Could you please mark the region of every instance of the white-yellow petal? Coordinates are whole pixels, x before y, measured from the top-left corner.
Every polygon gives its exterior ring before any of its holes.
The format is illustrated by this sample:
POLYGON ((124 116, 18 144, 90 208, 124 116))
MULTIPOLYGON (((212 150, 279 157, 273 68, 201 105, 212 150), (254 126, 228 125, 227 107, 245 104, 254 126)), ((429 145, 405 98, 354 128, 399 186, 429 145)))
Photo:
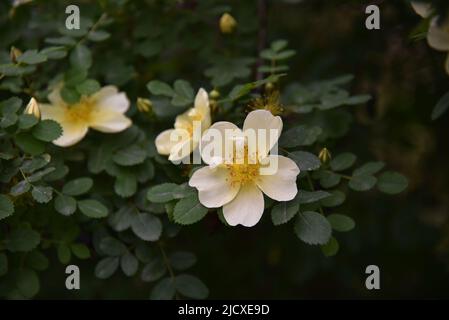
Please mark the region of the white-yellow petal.
POLYGON ((247 227, 251 227, 258 223, 264 211, 264 201, 263 194, 255 184, 248 184, 241 187, 236 197, 229 203, 223 206, 223 214, 226 221, 229 225, 234 226, 240 224, 247 227))
POLYGON ((427 37, 428 45, 437 50, 444 51, 449 51, 449 27, 447 22, 443 25, 439 26, 437 17, 432 19, 428 32, 427 37))
POLYGON ((189 185, 198 189, 199 201, 205 206, 209 208, 218 208, 228 203, 234 199, 239 191, 240 187, 241 186, 230 183, 229 171, 223 167, 218 167, 212 168, 207 166, 195 171, 189 181, 189 185))
POLYGON ((156 137, 155 142, 156 148, 159 154, 164 155, 169 155, 171 150, 173 147, 177 142, 170 139, 172 132, 176 129, 170 129, 162 132, 156 137))
POLYGON ((122 131, 126 129, 132 125, 132 121, 121 113, 118 112, 99 109, 93 110, 90 117, 91 121, 88 125, 94 129, 106 133, 113 133, 122 131))
POLYGON ((82 123, 78 123, 60 122, 60 124, 63 130, 62 136, 57 139, 53 141, 54 144, 62 147, 66 147, 71 146, 77 143, 84 138, 88 131, 88 126, 82 123))
POLYGON ((257 136, 257 146, 259 155, 259 159, 265 157, 277 142, 282 131, 283 126, 282 119, 278 116, 273 116, 270 111, 264 110, 256 110, 249 113, 246 118, 244 122, 243 130, 245 135, 249 136, 249 133, 253 133, 256 138, 257 136), (259 142, 259 139, 263 139, 263 143, 259 142))
POLYGON ((273 155, 268 156, 273 160, 275 164, 277 158, 277 170, 275 174, 271 175, 260 175, 257 180, 258 187, 269 197, 277 201, 289 201, 296 197, 298 191, 296 181, 297 176, 300 171, 298 167, 294 161, 286 157, 273 155))
POLYGON ((218 159, 221 159, 220 163, 224 163, 226 159, 232 160, 233 155, 232 140, 226 139, 233 135, 238 136, 243 136, 243 132, 234 124, 229 122, 223 121, 214 123, 208 130, 207 129, 204 133, 201 140, 201 156, 204 162, 208 164, 216 163, 218 159))
POLYGON ((66 108, 60 105, 42 104, 39 105, 40 108, 41 114, 41 119, 50 119, 60 123, 64 121, 65 121, 66 108))
POLYGON ((197 110, 203 115, 210 114, 209 100, 208 93, 202 88, 200 88, 195 98, 194 107, 197 110))
POLYGON ((57 85, 56 86, 51 92, 48 96, 48 100, 49 100, 51 105, 56 106, 67 106, 67 104, 62 98, 60 94, 60 90, 62 89, 62 83, 57 85))
POLYGON ((411 4, 415 12, 420 16, 424 18, 426 18, 430 16, 432 12, 432 6, 430 3, 426 3, 417 1, 412 1, 411 4))
POLYGON ((191 138, 187 136, 187 138, 183 137, 182 139, 171 148, 170 154, 168 159, 173 162, 181 161, 183 159, 187 157, 193 152, 194 148, 193 142, 191 138))
POLYGON ((99 91, 92 95, 91 99, 95 102, 97 108, 104 110, 113 111, 121 113, 125 113, 128 110, 130 103, 125 93, 118 91, 117 87, 113 86, 105 86, 99 90, 99 91))

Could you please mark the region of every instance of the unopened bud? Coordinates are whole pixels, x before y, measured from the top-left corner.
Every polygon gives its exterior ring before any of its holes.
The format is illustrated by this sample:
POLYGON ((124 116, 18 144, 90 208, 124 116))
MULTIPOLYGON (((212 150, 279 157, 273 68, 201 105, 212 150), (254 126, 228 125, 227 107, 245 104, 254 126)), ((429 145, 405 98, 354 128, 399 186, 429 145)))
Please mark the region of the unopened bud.
POLYGON ((139 111, 143 113, 147 113, 151 111, 152 109, 152 104, 150 100, 148 99, 138 97, 137 102, 137 107, 139 111))
POLYGON ((28 114, 33 115, 37 118, 38 118, 39 120, 41 115, 39 106, 35 98, 31 98, 29 102, 24 111, 24 114, 28 114))
POLYGON ((271 92, 274 88, 274 84, 271 82, 269 82, 265 84, 265 89, 267 92, 271 92))
POLYGON ((331 155, 330 151, 326 148, 324 148, 319 152, 319 156, 318 156, 322 164, 324 164, 328 163, 331 159, 331 155))
POLYGON ((217 90, 216 89, 212 90, 209 94, 210 98, 212 99, 216 99, 220 97, 220 92, 217 90))
POLYGON ((13 63, 17 63, 17 61, 18 57, 22 55, 22 51, 13 46, 12 46, 10 50, 10 59, 11 59, 13 63))
POLYGON ((228 13, 224 13, 221 17, 219 23, 220 31, 225 34, 228 34, 233 32, 237 25, 237 23, 235 19, 228 13))

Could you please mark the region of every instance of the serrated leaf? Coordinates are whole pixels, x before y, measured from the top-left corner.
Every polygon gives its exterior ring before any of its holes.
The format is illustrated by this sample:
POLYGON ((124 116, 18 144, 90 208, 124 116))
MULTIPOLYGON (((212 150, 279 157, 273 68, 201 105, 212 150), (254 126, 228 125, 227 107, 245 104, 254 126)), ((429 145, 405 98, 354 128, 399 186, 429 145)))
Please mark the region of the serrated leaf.
POLYGON ((111 237, 106 237, 100 240, 99 246, 100 250, 107 255, 112 256, 120 256, 126 253, 127 249, 125 245, 120 241, 115 238, 111 237))
POLYGON ((155 281, 162 277, 166 272, 166 267, 162 259, 158 258, 157 258, 146 264, 142 270, 141 277, 142 281, 149 282, 155 281))
POLYGON ((31 193, 34 199, 39 203, 48 203, 52 198, 53 190, 51 187, 43 186, 33 186, 32 191, 31 193))
POLYGON ((84 244, 80 243, 75 243, 70 246, 72 252, 77 258, 82 259, 87 259, 91 256, 89 248, 84 244))
POLYGON ((13 214, 14 212, 14 205, 10 198, 5 195, 1 194, 0 195, 0 220, 1 220, 13 214))
POLYGON ((39 51, 36 50, 27 50, 21 55, 17 58, 18 63, 33 64, 38 64, 47 61, 47 57, 43 54, 37 52, 39 51))
POLYGON ((353 219, 348 216, 340 214, 332 214, 328 216, 327 217, 327 218, 333 229, 340 232, 347 232, 351 230, 355 227, 355 223, 353 219))
POLYGON ((194 98, 194 93, 193 89, 190 84, 190 83, 184 80, 176 80, 174 84, 174 94, 171 103, 175 106, 185 106, 192 103, 194 98))
POLYGON ((329 241, 325 244, 321 246, 321 249, 324 255, 328 257, 333 256, 337 254, 339 250, 339 244, 337 240, 333 237, 331 237, 329 241))
POLYGON ((113 156, 113 161, 118 164, 121 165, 126 166, 130 166, 138 164, 143 163, 147 155, 146 151, 139 147, 135 145, 130 146, 122 149, 116 152, 113 156))
POLYGON ((193 266, 196 262, 196 256, 192 253, 183 251, 179 251, 172 254, 168 257, 173 268, 179 270, 184 270, 189 268, 193 266))
POLYGON ((302 151, 296 151, 294 152, 288 153, 292 160, 296 161, 295 162, 298 166, 301 171, 312 171, 318 169, 321 165, 321 163, 318 157, 311 153, 302 151))
POLYGON ((32 229, 24 228, 17 228, 12 231, 9 235, 6 240, 6 247, 9 251, 14 252, 25 252, 33 250, 40 242, 40 234, 32 229))
POLYGON ((282 202, 274 206, 271 211, 271 217, 273 224, 277 226, 278 225, 284 224, 291 220, 297 213, 299 210, 299 203, 296 201, 292 201, 288 202, 282 202))
POLYGON ((308 146, 314 144, 323 130, 319 127, 315 126, 312 127, 304 125, 299 125, 288 130, 281 135, 279 142, 280 146, 286 148, 292 148, 300 146, 308 146))
POLYGON ((330 164, 331 168, 335 171, 342 171, 347 169, 351 167, 355 162, 357 158, 354 154, 347 152, 345 153, 340 154, 333 159, 331 160, 330 164))
POLYGON ((129 205, 127 205, 122 207, 111 215, 109 218, 109 223, 112 227, 115 230, 120 232, 125 230, 129 228, 130 227, 133 220, 134 214, 136 210, 133 206, 129 205))
POLYGON ((82 95, 91 95, 96 92, 100 90, 101 87, 98 81, 92 79, 88 79, 84 81, 78 84, 77 83, 76 90, 82 95))
POLYGON ((172 183, 166 183, 155 186, 154 186, 148 190, 147 194, 147 198, 150 202, 157 203, 163 203, 168 202, 172 200, 174 200, 174 195, 173 191, 177 189, 179 185, 172 183))
POLYGON ((324 188, 331 188, 336 186, 340 183, 341 179, 341 177, 340 175, 330 171, 323 171, 322 173, 321 171, 320 181, 320 185, 324 188))
POLYGON ((117 269, 119 265, 119 257, 108 257, 99 261, 95 268, 95 276, 100 279, 106 279, 110 277, 114 274, 117 269))
POLYGON ((55 121, 47 119, 45 120, 41 120, 37 125, 33 127, 32 133, 35 138, 41 140, 41 141, 50 142, 57 139, 58 138, 62 135, 62 128, 60 124, 55 121))
POLYGON ((121 258, 120 262, 121 268, 125 275, 129 276, 129 277, 134 275, 137 271, 139 265, 138 261, 134 255, 128 252, 124 255, 121 258))
POLYGON ((321 200, 325 199, 331 196, 331 193, 322 190, 314 191, 299 190, 297 195, 295 199, 301 204, 308 204, 320 201, 321 200))
POLYGON ((65 195, 74 196, 78 196, 84 194, 89 191, 92 187, 93 185, 93 181, 91 178, 87 177, 82 177, 70 181, 64 185, 62 191, 65 195))
POLYGON ((176 289, 174 285, 174 281, 170 278, 165 278, 161 280, 153 287, 153 288, 151 292, 150 299, 153 300, 172 300, 176 292, 176 289))
POLYGON ((354 170, 353 172, 353 176, 364 175, 373 175, 377 173, 385 167, 385 164, 386 163, 378 161, 380 162, 369 162, 354 170))
POLYGON ((321 200, 320 201, 323 206, 328 207, 335 207, 341 205, 346 199, 346 195, 342 192, 338 190, 332 190, 334 191, 330 191, 331 195, 321 200))
POLYGON ((17 146, 23 151, 31 155, 37 155, 43 153, 45 150, 45 146, 44 142, 37 139, 30 133, 20 133, 15 136, 14 140, 17 146))
POLYGON ((303 241, 308 244, 314 245, 319 244, 326 244, 329 240, 331 236, 332 231, 331 226, 327 219, 322 215, 318 213, 310 211, 299 213, 296 223, 294 228, 296 235, 303 241))
POLYGON ((20 129, 25 130, 29 129, 37 124, 39 120, 33 115, 29 114, 23 114, 19 116, 19 123, 18 125, 20 129))
POLYGON ((182 274, 175 277, 175 286, 178 291, 183 295, 189 298, 198 299, 205 299, 210 294, 208 289, 201 280, 193 276, 185 274, 182 274))
POLYGON ((88 69, 91 67, 92 63, 92 58, 90 50, 84 45, 82 44, 78 44, 75 48, 70 55, 70 61, 73 67, 74 66, 81 67, 81 68, 88 69))
POLYGON ((162 231, 162 225, 160 219, 151 214, 147 213, 139 213, 134 216, 131 225, 133 232, 140 238, 145 241, 156 241, 160 238, 162 231))
POLYGON ((94 218, 99 218, 106 217, 108 214, 108 210, 103 204, 98 201, 90 199, 86 199, 88 200, 82 200, 78 201, 78 207, 83 214, 89 217, 94 218))
POLYGON ((125 173, 127 174, 119 174, 116 179, 114 185, 114 190, 116 194, 124 198, 129 197, 135 194, 137 190, 137 179, 135 175, 130 173, 125 173))
POLYGON ((156 80, 152 80, 154 81, 150 81, 147 85, 147 88, 152 94, 157 95, 161 95, 169 97, 172 97, 174 94, 174 90, 167 84, 161 81, 156 80))
POLYGON ((173 214, 174 220, 177 223, 184 225, 192 224, 202 219, 207 213, 208 209, 200 203, 196 194, 182 199, 175 205, 173 214))
MULTIPOLYGON (((31 187, 31 185, 26 180, 22 180, 11 188, 10 193, 12 196, 16 197, 20 195, 29 191, 31 187)), ((0 212, 0 220, 2 216, 2 215, 0 212)))
POLYGON ((406 177, 396 172, 388 171, 379 176, 377 184, 378 189, 383 192, 388 194, 392 194, 392 195, 400 193, 405 190, 408 186, 408 181, 406 177))
POLYGON ((367 191, 373 188, 377 182, 377 178, 373 176, 367 175, 356 175, 358 176, 353 176, 349 182, 348 185, 352 190, 359 191, 367 191))

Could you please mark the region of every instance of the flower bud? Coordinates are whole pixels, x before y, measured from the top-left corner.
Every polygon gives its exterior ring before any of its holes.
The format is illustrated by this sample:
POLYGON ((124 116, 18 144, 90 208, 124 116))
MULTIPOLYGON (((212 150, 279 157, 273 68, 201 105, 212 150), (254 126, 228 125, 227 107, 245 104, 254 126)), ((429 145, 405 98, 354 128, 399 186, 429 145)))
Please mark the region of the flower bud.
POLYGON ((35 98, 31 98, 29 102, 24 111, 24 114, 28 114, 33 115, 37 118, 40 119, 40 115, 41 115, 39 106, 35 98))
POLYGON ((237 23, 235 19, 228 13, 224 13, 221 17, 219 23, 220 31, 224 34, 229 34, 233 32, 237 25, 237 23))
POLYGON ((148 99, 138 97, 137 102, 137 108, 139 111, 143 113, 147 113, 152 111, 152 104, 150 100, 148 99))
POLYGON ((212 90, 209 94, 210 98, 212 99, 216 99, 220 97, 220 92, 217 90, 216 89, 212 90))
POLYGON ((331 159, 331 155, 330 151, 326 148, 324 148, 319 152, 319 156, 318 156, 322 164, 324 164, 328 163, 331 159))
POLYGON ((13 46, 12 46, 10 50, 10 57, 13 63, 17 63, 17 61, 18 57, 22 55, 22 51, 13 46))

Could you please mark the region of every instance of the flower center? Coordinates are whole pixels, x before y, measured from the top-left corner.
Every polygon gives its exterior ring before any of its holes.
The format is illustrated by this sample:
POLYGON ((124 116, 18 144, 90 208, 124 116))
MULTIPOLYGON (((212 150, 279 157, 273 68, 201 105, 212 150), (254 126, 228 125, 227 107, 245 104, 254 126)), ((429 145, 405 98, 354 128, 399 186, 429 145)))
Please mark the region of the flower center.
POLYGON ((234 157, 234 163, 229 164, 225 164, 226 168, 229 170, 230 182, 233 186, 238 184, 243 185, 256 180, 260 173, 260 164, 257 159, 257 157, 252 157, 251 162, 248 153, 248 148, 245 144, 244 151, 243 149, 244 154, 243 159, 240 159, 242 163, 237 162, 235 154, 234 157))
POLYGON ((91 115, 93 108, 93 103, 86 97, 81 97, 80 101, 77 103, 68 107, 67 110, 66 117, 68 122, 73 123, 89 123, 91 116, 91 115))

